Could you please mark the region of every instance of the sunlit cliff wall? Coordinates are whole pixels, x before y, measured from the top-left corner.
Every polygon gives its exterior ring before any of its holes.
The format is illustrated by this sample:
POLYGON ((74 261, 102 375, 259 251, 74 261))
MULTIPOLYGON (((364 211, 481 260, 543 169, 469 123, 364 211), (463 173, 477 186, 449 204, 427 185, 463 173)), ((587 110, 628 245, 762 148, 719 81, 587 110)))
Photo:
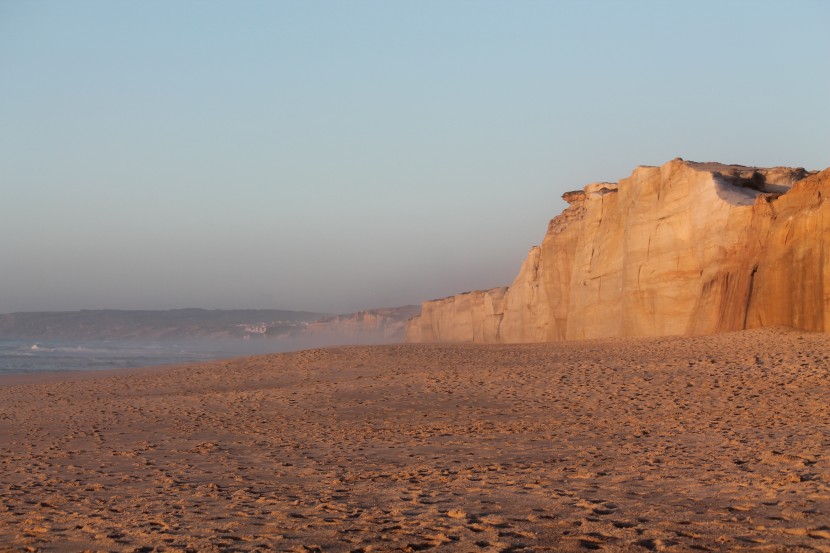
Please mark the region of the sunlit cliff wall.
POLYGON ((764 326, 783 325, 810 330, 828 331, 830 318, 830 256, 824 254, 830 242, 830 170, 810 174, 799 168, 756 168, 674 160, 659 167, 639 167, 627 178, 617 183, 596 183, 562 197, 571 205, 550 222, 541 246, 533 247, 511 286, 424 302, 421 315, 412 319, 407 326, 408 341, 534 342, 606 337, 706 334, 764 326))

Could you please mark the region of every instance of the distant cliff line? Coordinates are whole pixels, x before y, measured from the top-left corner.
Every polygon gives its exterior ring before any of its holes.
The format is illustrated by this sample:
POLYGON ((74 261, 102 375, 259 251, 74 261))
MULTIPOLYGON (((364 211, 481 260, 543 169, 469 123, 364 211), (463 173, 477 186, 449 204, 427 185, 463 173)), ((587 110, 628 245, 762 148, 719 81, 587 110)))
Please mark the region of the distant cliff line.
POLYGON ((0 314, 0 339, 61 340, 172 340, 193 339, 200 340, 273 339, 293 342, 311 347, 324 345, 357 343, 366 344, 400 342, 405 339, 406 320, 420 312, 420 306, 407 306, 371 309, 348 314, 333 316, 320 313, 283 310, 209 310, 196 308, 167 310, 95 310, 40 312, 25 312, 0 314))
POLYGON ((408 342, 537 342, 609 337, 707 334, 770 326, 785 326, 814 331, 830 332, 830 203, 830 168, 817 173, 788 167, 763 168, 687 161, 678 158, 659 167, 640 167, 618 183, 594 183, 562 197, 571 205, 551 221, 541 246, 532 248, 511 286, 472 292, 422 303, 422 314, 411 319, 407 327, 408 342))
POLYGON ((304 312, 284 310, 253 310, 249 309, 229 310, 210 310, 194 308, 166 310, 118 310, 112 309, 96 310, 40 312, 24 312, 0 314, 0 339, 33 339, 94 340, 207 338, 212 339, 285 336, 303 330, 307 324, 323 317, 322 313, 304 312))

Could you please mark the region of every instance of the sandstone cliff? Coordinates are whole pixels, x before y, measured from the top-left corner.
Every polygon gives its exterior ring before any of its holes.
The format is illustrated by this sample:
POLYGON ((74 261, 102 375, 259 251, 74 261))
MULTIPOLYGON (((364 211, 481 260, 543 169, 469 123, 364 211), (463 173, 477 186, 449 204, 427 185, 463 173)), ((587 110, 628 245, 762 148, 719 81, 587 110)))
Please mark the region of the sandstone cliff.
POLYGON ((660 167, 638 167, 629 177, 617 183, 596 183, 562 197, 571 205, 551 221, 541 246, 533 247, 513 283, 507 288, 473 292, 423 303, 421 315, 412 319, 406 331, 408 341, 532 342, 622 336, 695 335, 767 326, 782 325, 811 330, 830 331, 830 250, 830 208, 830 169, 814 174, 799 168, 759 168, 685 161, 678 158, 660 167))
POLYGON ((373 344, 399 342, 404 340, 407 322, 412 317, 420 312, 420 306, 407 305, 401 307, 372 309, 349 314, 322 318, 307 325, 303 331, 295 337, 312 341, 315 345, 328 344, 373 344))

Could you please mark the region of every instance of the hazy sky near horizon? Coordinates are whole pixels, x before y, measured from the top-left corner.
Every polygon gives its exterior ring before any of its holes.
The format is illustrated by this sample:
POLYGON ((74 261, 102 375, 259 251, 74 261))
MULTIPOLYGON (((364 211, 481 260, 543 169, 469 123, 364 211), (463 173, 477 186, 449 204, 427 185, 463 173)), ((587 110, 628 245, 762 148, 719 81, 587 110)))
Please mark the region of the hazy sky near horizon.
POLYGON ((565 207, 560 194, 590 182, 623 178, 638 164, 661 164, 677 156, 700 161, 823 168, 830 165, 830 2, 493 1, 241 1, 0 1, 0 312, 97 308, 276 308, 336 312, 411 303, 472 289, 510 284, 530 246, 540 243, 549 220, 565 207))

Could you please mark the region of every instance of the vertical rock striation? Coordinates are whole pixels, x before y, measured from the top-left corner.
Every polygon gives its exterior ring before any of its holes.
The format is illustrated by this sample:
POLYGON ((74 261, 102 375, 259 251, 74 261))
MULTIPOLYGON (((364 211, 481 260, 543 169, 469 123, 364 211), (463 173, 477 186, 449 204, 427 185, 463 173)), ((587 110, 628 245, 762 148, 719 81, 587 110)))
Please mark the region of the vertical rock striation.
POLYGON ((406 338, 413 341, 535 342, 608 337, 704 334, 775 325, 822 331, 830 331, 830 258, 824 254, 830 242, 830 170, 812 174, 800 168, 759 168, 711 163, 697 163, 676 159, 659 167, 639 167, 627 178, 616 183, 596 183, 563 196, 570 206, 551 221, 541 246, 533 247, 511 286, 424 302, 421 315, 410 320, 406 338))

